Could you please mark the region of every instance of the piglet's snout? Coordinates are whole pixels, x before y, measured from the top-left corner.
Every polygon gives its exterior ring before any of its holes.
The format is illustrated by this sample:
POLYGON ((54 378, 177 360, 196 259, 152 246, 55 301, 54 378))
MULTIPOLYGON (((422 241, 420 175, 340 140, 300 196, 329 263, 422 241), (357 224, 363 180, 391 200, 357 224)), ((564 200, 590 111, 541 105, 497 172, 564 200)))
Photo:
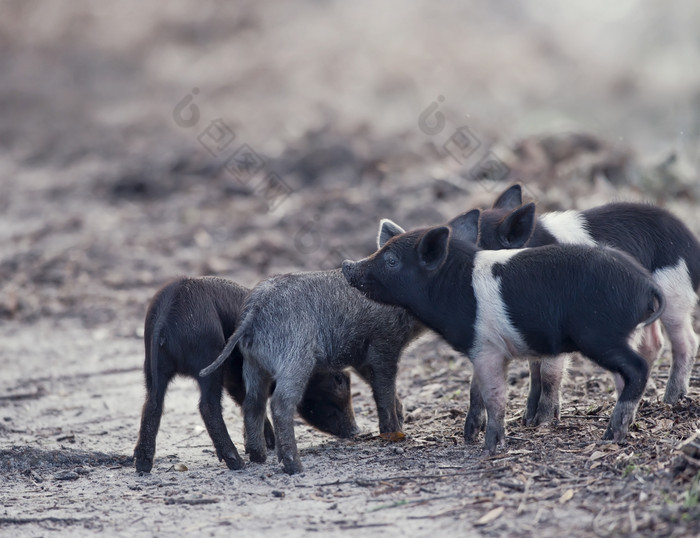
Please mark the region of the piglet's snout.
POLYGON ((345 260, 342 264, 342 272, 344 276, 348 283, 352 285, 356 285, 356 263, 349 260, 345 260))

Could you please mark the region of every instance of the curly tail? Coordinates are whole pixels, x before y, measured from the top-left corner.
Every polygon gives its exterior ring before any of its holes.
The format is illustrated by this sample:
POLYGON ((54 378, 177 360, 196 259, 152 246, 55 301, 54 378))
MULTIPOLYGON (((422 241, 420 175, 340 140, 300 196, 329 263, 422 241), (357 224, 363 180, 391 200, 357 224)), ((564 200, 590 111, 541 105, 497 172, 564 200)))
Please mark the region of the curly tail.
POLYGON ((662 314, 666 306, 666 300, 662 292, 658 287, 654 286, 652 290, 652 299, 649 306, 649 310, 651 311, 651 316, 642 322, 643 326, 647 326, 656 321, 662 314), (656 306, 654 303, 654 298, 656 301, 656 306))
POLYGON ((220 367, 231 354, 233 350, 243 335, 243 333, 251 326, 250 315, 244 319, 236 330, 229 338, 224 348, 214 362, 199 372, 199 377, 205 377, 211 375, 214 371, 220 367))

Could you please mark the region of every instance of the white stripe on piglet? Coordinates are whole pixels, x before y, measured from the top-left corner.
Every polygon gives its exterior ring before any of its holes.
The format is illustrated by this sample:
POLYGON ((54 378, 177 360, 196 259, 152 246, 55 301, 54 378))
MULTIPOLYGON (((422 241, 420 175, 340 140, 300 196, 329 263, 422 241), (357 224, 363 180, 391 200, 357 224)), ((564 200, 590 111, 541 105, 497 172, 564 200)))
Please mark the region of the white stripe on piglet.
POLYGON ((588 229, 586 221, 581 212, 573 210, 559 212, 553 212, 544 214, 539 218, 539 222, 548 232, 554 236, 559 243, 596 246, 597 242, 592 238, 588 229))
POLYGON ((475 328, 475 342, 470 354, 473 358, 478 354, 494 347, 504 355, 508 357, 527 353, 528 349, 523 338, 508 318, 506 306, 503 300, 500 287, 501 279, 493 275, 492 269, 495 264, 506 264, 512 256, 519 254, 519 249, 508 250, 480 251, 475 254, 472 283, 477 304, 477 312, 475 328))

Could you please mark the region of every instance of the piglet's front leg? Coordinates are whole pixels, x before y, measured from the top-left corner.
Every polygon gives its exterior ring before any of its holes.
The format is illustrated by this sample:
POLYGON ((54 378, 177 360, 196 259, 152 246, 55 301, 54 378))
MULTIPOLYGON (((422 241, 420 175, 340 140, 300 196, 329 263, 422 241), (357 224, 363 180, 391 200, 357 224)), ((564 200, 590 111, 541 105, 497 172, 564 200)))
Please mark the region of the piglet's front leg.
POLYGON ((555 356, 544 359, 530 359, 530 392, 528 398, 526 412, 523 419, 524 425, 536 427, 560 419, 560 395, 562 381, 568 359, 568 355, 555 356))
POLYGON ((495 454, 497 447, 505 447, 505 414, 506 392, 506 373, 507 361, 501 352, 492 348, 483 349, 473 360, 474 368, 474 377, 478 380, 478 384, 487 414, 487 420, 485 436, 485 450, 490 454, 495 454))
MULTIPOLYGON (((358 370, 361 376, 369 382, 377 408, 380 434, 401 433, 403 425, 403 407, 396 393, 396 379, 399 360, 370 347, 368 354, 367 364, 358 370)), ((400 440, 404 436, 399 436, 400 440)))

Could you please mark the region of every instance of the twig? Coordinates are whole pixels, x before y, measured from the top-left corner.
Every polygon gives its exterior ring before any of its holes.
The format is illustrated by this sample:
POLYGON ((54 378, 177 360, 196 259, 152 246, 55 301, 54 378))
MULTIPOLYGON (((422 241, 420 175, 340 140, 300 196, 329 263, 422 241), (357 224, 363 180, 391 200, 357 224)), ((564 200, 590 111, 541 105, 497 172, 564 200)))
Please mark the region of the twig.
POLYGON ((73 518, 47 517, 39 518, 22 518, 2 517, 0 520, 0 525, 16 525, 38 523, 58 523, 70 525, 92 521, 92 518, 81 518, 83 519, 73 518))
POLYGON ((519 482, 501 481, 497 481, 496 483, 500 486, 520 492, 524 492, 526 487, 525 485, 519 482))
POLYGON ((218 498, 209 497, 195 498, 169 498, 164 501, 166 505, 180 504, 193 505, 213 504, 221 502, 218 498))
POLYGON ((363 528, 382 527, 389 526, 389 523, 383 523, 361 524, 344 524, 347 522, 344 520, 335 523, 340 525, 339 529, 343 530, 358 529, 363 528))
POLYGON ((561 418, 574 419, 609 419, 609 416, 599 415, 587 415, 573 414, 569 415, 567 414, 563 414, 562 413, 561 418))
POLYGON ((22 393, 6 395, 0 396, 0 400, 5 401, 16 401, 30 399, 37 399, 45 395, 46 395, 46 390, 40 386, 34 392, 28 393, 22 393))

